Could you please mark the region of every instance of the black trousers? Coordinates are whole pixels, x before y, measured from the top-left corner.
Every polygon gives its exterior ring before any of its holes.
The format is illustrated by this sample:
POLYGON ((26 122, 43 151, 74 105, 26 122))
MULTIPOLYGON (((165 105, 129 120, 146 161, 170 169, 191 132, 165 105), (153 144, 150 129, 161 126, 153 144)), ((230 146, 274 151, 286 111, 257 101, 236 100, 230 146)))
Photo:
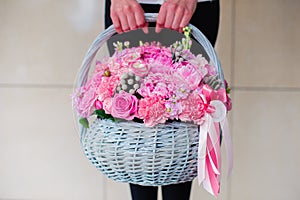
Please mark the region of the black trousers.
MULTIPOLYGON (((196 10, 190 22, 192 24, 198 28, 208 39, 214 47, 216 41, 218 32, 219 24, 219 14, 220 10, 219 5, 219 0, 216 0, 211 2, 202 2, 197 4, 196 10)), ((192 182, 188 182, 184 183, 176 184, 172 185, 162 186, 162 192, 163 200, 189 200, 192 182)), ((158 187, 144 186, 130 184, 130 188, 131 192, 132 200, 157 200, 157 195, 158 187)), ((147 13, 159 13, 160 5, 141 4, 146 14, 147 13)), ((110 0, 106 0, 105 17, 105 28, 109 27, 112 23, 110 16, 110 0)))
MULTIPOLYGON (((163 200, 189 200, 191 190, 192 182, 185 182, 187 183, 182 183, 171 185, 162 186, 162 194, 163 200)), ((147 186, 143 186, 132 184, 130 184, 130 188, 131 192, 132 200, 157 200, 157 195, 158 187, 147 186)))

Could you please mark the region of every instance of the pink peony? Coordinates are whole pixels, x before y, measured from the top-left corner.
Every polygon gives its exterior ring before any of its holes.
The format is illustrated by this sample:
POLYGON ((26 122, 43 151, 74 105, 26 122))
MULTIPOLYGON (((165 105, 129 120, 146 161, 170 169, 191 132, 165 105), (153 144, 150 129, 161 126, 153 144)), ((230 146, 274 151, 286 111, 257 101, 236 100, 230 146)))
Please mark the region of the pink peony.
POLYGON ((170 76, 168 75, 158 73, 156 74, 151 73, 146 77, 143 80, 139 90, 138 91, 139 94, 144 97, 151 97, 155 96, 163 98, 169 98, 172 96, 171 89, 173 89, 174 85, 173 87, 174 83, 168 79, 170 79, 170 76))
POLYGON ((109 67, 108 67, 106 62, 103 62, 103 63, 100 61, 96 61, 95 72, 93 73, 101 73, 99 74, 104 75, 105 73, 105 71, 109 70, 109 67))
POLYGON ((135 96, 128 93, 124 91, 122 91, 118 94, 115 94, 112 101, 112 108, 111 113, 114 117, 128 120, 132 120, 136 115, 137 110, 138 100, 135 96))
POLYGON ((205 66, 206 70, 207 69, 209 75, 216 75, 218 73, 216 68, 208 64, 206 65, 205 66))
POLYGON ((189 62, 195 66, 201 67, 205 67, 208 63, 208 61, 204 58, 206 57, 204 57, 200 54, 198 55, 192 59, 189 60, 189 62))
POLYGON ((172 60, 172 54, 169 48, 154 46, 146 46, 142 47, 144 48, 143 59, 144 57, 145 62, 152 65, 154 63, 160 63, 164 66, 171 66, 173 61, 172 60))
POLYGON ((202 74, 200 74, 196 67, 188 63, 185 63, 186 65, 179 66, 174 73, 174 76, 180 80, 180 82, 185 83, 185 85, 189 87, 192 90, 196 89, 200 83, 203 77, 202 74))

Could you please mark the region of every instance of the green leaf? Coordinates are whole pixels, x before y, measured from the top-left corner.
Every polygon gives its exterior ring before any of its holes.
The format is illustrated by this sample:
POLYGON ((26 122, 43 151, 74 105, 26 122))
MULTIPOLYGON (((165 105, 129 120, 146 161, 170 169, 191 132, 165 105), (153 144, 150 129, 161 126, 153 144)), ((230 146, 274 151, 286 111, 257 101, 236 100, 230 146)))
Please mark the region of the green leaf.
POLYGON ((78 121, 83 125, 84 128, 89 128, 89 123, 87 119, 86 118, 82 118, 78 121))
POLYGON ((229 94, 230 94, 231 90, 231 88, 229 87, 226 88, 226 93, 229 94))
POLYGON ((95 112, 94 113, 98 116, 96 117, 100 117, 102 119, 109 119, 113 121, 115 121, 115 119, 112 115, 108 114, 107 115, 103 109, 100 110, 95 110, 95 112))
POLYGON ((142 99, 144 97, 142 96, 138 93, 137 92, 134 94, 137 98, 138 99, 142 99))

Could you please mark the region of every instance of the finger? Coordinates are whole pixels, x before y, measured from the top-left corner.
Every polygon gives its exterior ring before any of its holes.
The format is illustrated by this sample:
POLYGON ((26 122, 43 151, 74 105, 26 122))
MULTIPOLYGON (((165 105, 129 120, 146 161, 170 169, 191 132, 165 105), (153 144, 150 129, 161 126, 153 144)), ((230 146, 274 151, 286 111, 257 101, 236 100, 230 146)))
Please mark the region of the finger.
POLYGON ((172 23, 172 26, 171 27, 173 30, 180 31, 179 28, 180 30, 180 24, 184 14, 184 9, 182 7, 178 7, 175 14, 174 19, 172 23))
POLYGON ((119 33, 119 34, 123 32, 122 30, 120 21, 117 15, 113 14, 111 16, 112 21, 114 25, 114 27, 117 33, 119 33))
POLYGON ((120 24, 121 24, 121 28, 123 32, 129 31, 130 29, 127 19, 127 15, 126 17, 122 12, 119 16, 120 24))
POLYGON ((163 27, 161 25, 157 24, 156 23, 155 31, 156 33, 160 33, 163 27))
POLYGON ((148 34, 149 33, 148 24, 149 23, 145 23, 143 28, 142 29, 145 34, 148 34))
POLYGON ((182 28, 188 25, 189 22, 192 16, 191 16, 190 12, 186 10, 184 13, 184 14, 180 23, 180 27, 182 28))
POLYGON ((137 27, 136 19, 133 13, 131 12, 127 14, 127 19, 130 30, 134 30, 138 28, 137 27))
POLYGON ((172 27, 173 22, 176 9, 176 6, 173 4, 169 4, 168 9, 168 11, 166 15, 164 26, 166 28, 171 29, 172 27))
POLYGON ((167 13, 165 8, 165 4, 164 3, 161 7, 157 17, 156 23, 156 27, 155 31, 158 33, 160 32, 163 27, 164 23, 165 25, 165 20, 167 13))
POLYGON ((149 31, 148 30, 148 23, 146 23, 144 15, 144 11, 141 9, 136 12, 135 13, 135 17, 136 23, 138 28, 142 28, 143 31, 146 35, 149 31))
POLYGON ((133 14, 135 14, 135 18, 137 26, 137 27, 141 28, 145 26, 146 23, 144 15, 144 11, 140 8, 133 14))

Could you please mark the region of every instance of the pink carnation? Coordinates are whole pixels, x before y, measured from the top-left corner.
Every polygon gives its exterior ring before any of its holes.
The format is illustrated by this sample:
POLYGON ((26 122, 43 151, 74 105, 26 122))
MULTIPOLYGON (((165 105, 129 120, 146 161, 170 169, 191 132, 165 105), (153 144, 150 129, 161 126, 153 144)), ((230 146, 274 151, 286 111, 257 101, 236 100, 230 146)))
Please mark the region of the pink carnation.
POLYGON ((154 126, 159 123, 164 123, 168 118, 169 117, 167 112, 166 111, 165 102, 157 97, 148 97, 140 100, 139 104, 138 117, 145 120, 144 121, 144 122, 146 126, 150 127, 154 126))
POLYGON ((97 89, 97 93, 99 96, 99 100, 102 101, 107 98, 112 97, 115 92, 115 90, 117 86, 119 83, 120 78, 117 76, 111 76, 109 77, 102 77, 102 81, 101 83, 97 89))
POLYGON ((111 114, 112 108, 112 98, 109 97, 109 98, 104 99, 103 104, 103 108, 106 114, 111 114))
POLYGON ((198 94, 194 93, 193 93, 189 95, 189 97, 180 101, 181 103, 182 111, 179 115, 179 119, 183 121, 192 121, 196 124, 201 125, 203 121, 203 117, 205 113, 205 105, 202 99, 198 94))
POLYGON ((112 101, 112 106, 111 113, 114 117, 119 118, 125 119, 127 120, 131 120, 135 117, 137 109, 138 101, 136 97, 124 91, 122 91, 118 94, 115 94, 112 101))

